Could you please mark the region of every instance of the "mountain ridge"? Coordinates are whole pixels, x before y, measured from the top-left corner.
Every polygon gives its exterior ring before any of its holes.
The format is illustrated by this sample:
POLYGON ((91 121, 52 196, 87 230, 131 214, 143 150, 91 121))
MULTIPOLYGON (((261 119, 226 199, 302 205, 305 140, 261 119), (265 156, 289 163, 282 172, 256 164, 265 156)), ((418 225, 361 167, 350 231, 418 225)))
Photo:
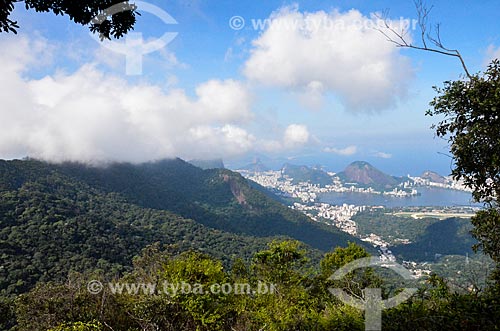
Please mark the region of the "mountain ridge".
POLYGON ((440 183, 443 184, 447 182, 446 178, 436 172, 429 170, 425 170, 420 177, 424 179, 426 179, 432 182, 440 183))
POLYGON ((225 167, 224 163, 222 159, 192 159, 194 160, 189 160, 188 163, 189 163, 204 170, 212 169, 216 169, 221 168, 219 169, 224 169, 225 167))
POLYGON ((292 182, 296 184, 300 182, 308 182, 312 184, 318 184, 324 186, 332 184, 332 178, 324 171, 315 167, 310 167, 302 165, 294 165, 289 163, 285 163, 281 169, 282 174, 288 176, 292 178, 292 182))
POLYGON ((256 173, 260 172, 264 172, 270 170, 270 168, 265 165, 259 158, 256 158, 253 162, 244 166, 238 169, 240 170, 244 170, 256 173))

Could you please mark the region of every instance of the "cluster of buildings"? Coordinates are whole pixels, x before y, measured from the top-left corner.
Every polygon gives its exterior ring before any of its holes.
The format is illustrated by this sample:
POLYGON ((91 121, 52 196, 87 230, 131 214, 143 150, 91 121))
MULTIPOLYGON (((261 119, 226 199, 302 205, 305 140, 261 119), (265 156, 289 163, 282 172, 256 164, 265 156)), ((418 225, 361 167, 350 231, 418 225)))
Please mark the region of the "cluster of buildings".
POLYGON ((283 175, 281 171, 274 171, 254 172, 243 170, 238 170, 244 177, 253 181, 267 188, 269 188, 275 191, 279 194, 288 197, 297 198, 306 203, 312 203, 316 201, 319 193, 331 192, 330 187, 334 186, 332 180, 332 185, 328 185, 322 188, 319 184, 312 184, 308 182, 301 182, 297 184, 293 184, 293 179, 286 175, 283 175))
POLYGON ((426 178, 418 177, 412 177, 408 174, 408 178, 411 179, 411 186, 422 186, 435 187, 439 188, 457 190, 461 191, 472 192, 472 189, 465 186, 462 181, 456 181, 452 179, 454 178, 448 177, 443 177, 443 182, 438 182, 432 181, 426 178))
POLYGON ((430 275, 432 271, 427 268, 426 269, 427 262, 425 262, 420 265, 416 262, 412 261, 406 261, 404 260, 402 264, 402 265, 412 273, 415 278, 420 278, 424 276, 428 276, 430 275))
POLYGON ((416 189, 412 189, 409 191, 403 190, 397 189, 399 188, 395 188, 391 191, 387 191, 382 193, 385 195, 387 195, 399 197, 403 197, 414 196, 418 194, 418 192, 416 189))
POLYGON ((334 187, 330 188, 329 192, 353 192, 357 193, 376 194, 380 194, 393 196, 400 197, 406 197, 418 195, 418 191, 415 189, 407 189, 407 186, 402 186, 403 190, 397 187, 390 191, 385 191, 381 192, 376 190, 371 187, 363 188, 365 187, 357 187, 353 185, 347 186, 341 186, 339 187, 334 187))
POLYGON ((365 210, 366 206, 359 206, 343 204, 342 206, 336 206, 325 203, 317 203, 309 205, 298 203, 294 203, 291 208, 302 212, 315 221, 322 222, 335 226, 341 230, 355 236, 357 233, 357 227, 355 222, 350 218, 358 213, 365 210))
POLYGON ((375 234, 371 233, 371 234, 363 238, 359 238, 363 241, 371 243, 374 247, 377 247, 379 252, 381 261, 395 262, 397 260, 396 259, 392 252, 388 247, 389 247, 389 243, 385 241, 379 236, 375 234))
MULTIPOLYGON (((385 241, 379 236, 375 234, 371 233, 370 235, 364 238, 361 238, 361 240, 371 243, 375 247, 377 248, 380 256, 380 260, 385 262, 396 262, 396 258, 393 253, 389 248, 389 243, 385 241)), ((431 270, 426 267, 427 262, 420 265, 418 263, 411 261, 403 261, 403 266, 410 271, 415 279, 420 278, 424 276, 428 276, 431 274, 431 270)), ((411 243, 406 239, 402 239, 407 243, 411 243)))
POLYGON ((245 170, 238 170, 243 176, 258 183, 263 186, 271 189, 284 196, 300 199, 303 203, 313 203, 317 201, 318 194, 322 193, 335 192, 339 193, 350 192, 372 194, 381 194, 390 196, 403 197, 415 196, 419 194, 416 188, 423 186, 457 190, 466 191, 470 192, 472 190, 464 186, 463 182, 454 180, 450 177, 440 177, 440 181, 432 181, 428 178, 407 176, 408 180, 404 182, 397 187, 390 191, 378 191, 371 187, 359 187, 354 183, 351 184, 347 183, 343 184, 337 175, 332 172, 327 172, 331 179, 331 183, 323 186, 306 182, 294 183, 293 179, 286 175, 280 170, 274 171, 272 170, 260 172, 256 172, 245 170))
POLYGON ((339 193, 350 192, 372 194, 381 194, 402 197, 412 196, 418 194, 417 190, 413 189, 409 190, 395 188, 391 191, 381 192, 370 187, 365 188, 347 184, 345 186, 334 173, 328 172, 328 174, 332 179, 332 183, 323 186, 306 182, 294 183, 293 179, 279 171, 273 171, 255 172, 244 170, 238 170, 244 177, 253 181, 265 187, 273 190, 278 194, 285 196, 299 199, 304 203, 312 203, 316 202, 320 193, 337 192, 339 193))

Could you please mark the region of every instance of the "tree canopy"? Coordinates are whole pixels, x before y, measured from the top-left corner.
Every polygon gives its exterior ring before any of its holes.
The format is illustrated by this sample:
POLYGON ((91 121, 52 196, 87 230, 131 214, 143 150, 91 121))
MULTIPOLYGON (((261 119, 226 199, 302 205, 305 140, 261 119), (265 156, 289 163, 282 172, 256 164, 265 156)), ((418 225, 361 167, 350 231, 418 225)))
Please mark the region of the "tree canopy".
MULTIPOLYGON (((73 22, 84 26, 88 26, 93 33, 98 33, 101 39, 111 39, 111 37, 118 38, 122 37, 134 27, 136 20, 137 10, 137 6, 126 1, 118 0, 81 0, 77 1, 69 0, 24 0, 26 10, 34 10, 37 12, 51 12, 57 15, 68 15, 73 22)), ((18 22, 11 19, 11 15, 14 9, 14 4, 20 2, 19 0, 2 0, 0 3, 0 31, 17 33, 19 27, 18 22)))
POLYGON ((432 116, 440 115, 444 117, 435 127, 437 136, 448 139, 455 163, 452 174, 455 178, 464 180, 465 184, 473 189, 474 199, 496 204, 500 191, 500 60, 493 60, 484 73, 471 76, 470 80, 447 81, 442 88, 434 87, 438 94, 430 104, 434 109, 427 113, 432 116))
POLYGON ((454 159, 453 177, 464 181, 465 185, 473 189, 473 195, 475 200, 486 203, 489 208, 479 212, 472 218, 472 222, 475 227, 472 232, 479 241, 475 248, 481 248, 498 263, 500 259, 500 223, 498 199, 500 191, 500 62, 497 58, 491 62, 485 72, 472 75, 466 80, 445 81, 443 88, 435 88, 438 94, 430 104, 434 108, 426 113, 431 116, 441 116, 442 120, 434 126, 437 136, 447 139, 454 159))
MULTIPOLYGON (((348 291, 357 290, 358 297, 362 295, 361 288, 368 287, 385 288, 386 284, 372 268, 360 269, 340 280, 331 281, 327 277, 340 266, 368 254, 362 247, 352 244, 326 254, 320 264, 327 269, 325 275, 311 272, 301 266, 303 259, 309 254, 300 243, 293 241, 276 241, 269 244, 268 249, 257 252, 249 265, 242 263, 238 269, 245 269, 244 274, 227 271, 219 260, 200 252, 190 251, 175 254, 169 250, 163 251, 159 245, 148 246, 134 260, 134 268, 124 276, 110 279, 91 271, 84 273, 70 273, 65 282, 41 282, 34 288, 15 299, 7 298, 0 302, 0 330, 98 331, 109 330, 149 330, 214 331, 259 330, 279 331, 292 330, 364 330, 363 312, 340 301, 327 290, 332 286, 348 291), (98 294, 89 292, 87 285, 90 280, 114 286, 104 286, 98 294), (223 293, 211 290, 222 284, 228 285, 234 290, 223 293), (126 286, 136 283, 139 287, 126 286)), ((445 280, 438 276, 434 275, 418 285, 420 289, 411 299, 395 308, 384 310, 382 330, 497 330, 500 314, 496 296, 480 295, 470 292, 454 293, 445 280)))

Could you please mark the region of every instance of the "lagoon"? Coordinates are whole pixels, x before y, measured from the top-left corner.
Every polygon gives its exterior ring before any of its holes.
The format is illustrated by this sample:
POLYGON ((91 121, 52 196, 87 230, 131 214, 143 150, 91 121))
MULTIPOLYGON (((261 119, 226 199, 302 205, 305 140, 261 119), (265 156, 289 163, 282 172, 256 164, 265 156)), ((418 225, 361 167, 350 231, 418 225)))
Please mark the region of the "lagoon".
POLYGON ((416 189, 421 194, 417 196, 405 197, 398 197, 379 194, 371 194, 352 192, 345 192, 341 193, 335 192, 324 193, 319 196, 320 202, 328 203, 332 205, 339 205, 346 204, 372 206, 384 206, 388 208, 399 207, 414 207, 432 206, 441 207, 470 206, 479 207, 483 204, 473 203, 471 193, 462 191, 437 188, 420 187, 416 189))

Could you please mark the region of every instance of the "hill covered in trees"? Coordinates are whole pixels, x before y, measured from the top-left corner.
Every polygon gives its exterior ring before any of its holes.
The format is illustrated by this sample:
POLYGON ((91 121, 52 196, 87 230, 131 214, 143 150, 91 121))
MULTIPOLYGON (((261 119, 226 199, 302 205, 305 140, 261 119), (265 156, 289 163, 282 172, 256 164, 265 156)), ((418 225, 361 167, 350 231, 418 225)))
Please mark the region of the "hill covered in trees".
POLYGON ((288 163, 283 165, 281 170, 283 175, 286 175, 293 179, 292 183, 297 184, 301 182, 308 182, 312 184, 318 184, 322 186, 331 185, 332 183, 332 178, 324 171, 318 168, 314 168, 302 165, 295 165, 288 163))
POLYGON ((70 163, 56 165, 32 160, 20 161, 0 161, 0 291, 7 293, 21 293, 31 288, 36 282, 63 279, 70 270, 80 271, 98 269, 114 274, 119 274, 129 269, 132 258, 146 246, 155 242, 163 244, 175 244, 179 251, 195 249, 219 258, 227 265, 237 256, 247 260, 254 252, 264 247, 271 237, 288 237, 299 239, 317 249, 326 251, 336 246, 343 246, 356 239, 331 228, 323 227, 272 199, 270 195, 253 188, 238 174, 223 169, 203 170, 177 159, 139 165, 117 164, 101 167, 70 163))
POLYGON ((436 260, 436 257, 447 255, 461 255, 465 257, 467 253, 471 255, 474 253, 472 248, 477 242, 470 233, 472 226, 470 219, 456 218, 449 218, 442 220, 431 217, 426 217, 419 219, 415 219, 411 217, 400 217, 382 210, 373 210, 357 214, 353 218, 357 225, 358 233, 362 236, 367 236, 373 233, 377 234, 385 241, 391 244, 391 249, 396 256, 401 260, 407 260, 423 262, 431 262, 436 260), (405 244, 401 243, 402 238, 410 241, 405 244))

